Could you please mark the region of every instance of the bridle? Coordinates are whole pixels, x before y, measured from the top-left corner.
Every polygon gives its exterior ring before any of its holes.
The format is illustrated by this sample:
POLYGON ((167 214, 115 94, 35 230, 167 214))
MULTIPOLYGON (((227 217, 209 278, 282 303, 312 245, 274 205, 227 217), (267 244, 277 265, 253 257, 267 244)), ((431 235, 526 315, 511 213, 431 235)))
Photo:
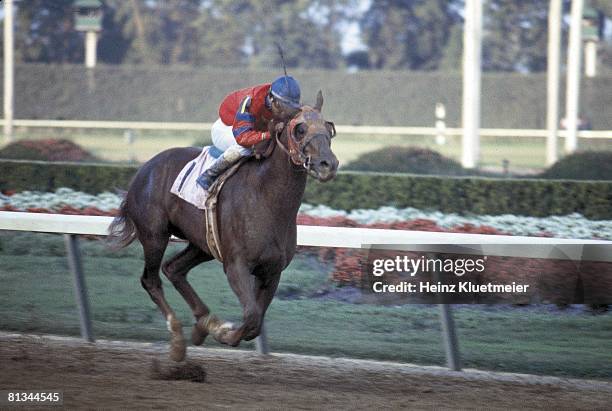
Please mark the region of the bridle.
MULTIPOLYGON (((312 168, 311 156, 305 153, 306 147, 316 138, 325 138, 330 144, 332 138, 336 136, 336 131, 334 123, 330 121, 325 121, 327 133, 323 133, 319 132, 306 136, 299 141, 295 136, 295 129, 299 124, 307 122, 304 116, 304 110, 302 109, 285 126, 281 132, 275 134, 276 143, 288 156, 291 163, 314 177, 318 177, 316 173, 312 168), (287 127, 288 129, 287 147, 279 140, 279 135, 283 133, 287 127)), ((311 109, 306 112, 315 111, 311 109)))

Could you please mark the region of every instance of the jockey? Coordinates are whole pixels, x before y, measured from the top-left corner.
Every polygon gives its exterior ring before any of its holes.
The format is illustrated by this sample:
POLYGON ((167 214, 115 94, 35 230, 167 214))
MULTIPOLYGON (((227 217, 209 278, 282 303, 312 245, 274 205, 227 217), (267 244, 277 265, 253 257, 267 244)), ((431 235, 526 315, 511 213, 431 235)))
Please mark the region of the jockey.
POLYGON ((271 137, 269 129, 272 123, 286 122, 293 117, 300 107, 300 88, 298 83, 293 77, 285 75, 278 78, 273 82, 235 91, 224 98, 219 109, 219 117, 213 125, 211 131, 213 145, 223 153, 197 180, 198 184, 206 190, 211 186, 217 176, 227 169, 241 158, 252 154, 252 147, 256 144, 271 137))

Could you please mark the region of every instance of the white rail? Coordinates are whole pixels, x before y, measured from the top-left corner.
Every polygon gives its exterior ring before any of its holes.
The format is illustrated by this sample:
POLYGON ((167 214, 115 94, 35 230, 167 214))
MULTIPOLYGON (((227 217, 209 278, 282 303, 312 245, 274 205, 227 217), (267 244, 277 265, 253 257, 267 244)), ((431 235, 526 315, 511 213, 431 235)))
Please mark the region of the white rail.
MULTIPOLYGON (((15 119, 13 123, 14 127, 49 128, 79 128, 133 130, 197 131, 209 131, 213 123, 205 122, 156 122, 134 121, 100 121, 78 120, 49 120, 15 119)), ((440 131, 433 127, 404 127, 339 125, 335 127, 339 133, 374 135, 437 135, 440 131)), ((518 129, 496 128, 481 128, 480 137, 514 137, 527 138, 531 137, 544 138, 548 135, 546 129, 518 129)), ((601 139, 612 138, 612 130, 585 130, 577 132, 579 137, 590 139, 601 139)), ((463 133, 461 128, 446 128, 444 134, 451 136, 459 136, 463 133)), ((559 137, 567 137, 566 130, 559 130, 559 137)), ((4 125, 4 119, 0 119, 0 125, 4 125)))
MULTIPOLYGON (((473 245, 469 251, 475 254, 535 258, 579 259, 575 245, 612 245, 611 241, 498 235, 416 231, 380 229, 310 226, 299 225, 297 232, 297 244, 303 246, 350 248, 361 248, 368 245, 383 245, 396 244, 400 250, 430 252, 428 245, 473 245), (523 245, 525 248, 505 247, 508 245, 523 245), (552 246, 561 250, 551 254, 552 246), (528 247, 533 245, 549 246, 551 247, 528 247)), ((0 230, 8 230, 67 234, 74 235, 106 235, 113 217, 52 214, 0 211, 0 230)), ((597 261, 612 261, 612 255, 597 256, 597 261)))
MULTIPOLYGON (((18 127, 47 128, 87 128, 110 129, 133 130, 159 130, 202 131, 210 130, 213 123, 177 122, 154 122, 132 121, 100 121, 78 120, 34 120, 22 119, 20 120, 13 120, 13 126, 18 127)), ((0 124, 5 123, 2 118, 0 124)))

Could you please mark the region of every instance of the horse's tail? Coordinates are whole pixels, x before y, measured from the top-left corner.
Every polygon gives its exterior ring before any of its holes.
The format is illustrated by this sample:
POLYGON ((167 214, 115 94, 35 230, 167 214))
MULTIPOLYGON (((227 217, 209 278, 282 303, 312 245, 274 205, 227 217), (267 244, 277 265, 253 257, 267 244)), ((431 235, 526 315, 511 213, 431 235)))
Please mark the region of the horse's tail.
POLYGON ((120 206, 118 215, 113 220, 108 229, 107 244, 114 250, 122 249, 132 243, 137 237, 137 232, 136 227, 132 219, 127 215, 127 196, 125 196, 120 206))

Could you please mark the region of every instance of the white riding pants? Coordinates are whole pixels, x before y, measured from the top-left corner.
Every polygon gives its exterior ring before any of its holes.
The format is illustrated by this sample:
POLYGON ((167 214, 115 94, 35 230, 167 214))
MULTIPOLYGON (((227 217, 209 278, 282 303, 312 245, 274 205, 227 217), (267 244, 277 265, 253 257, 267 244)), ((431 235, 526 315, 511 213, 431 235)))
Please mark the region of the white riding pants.
POLYGON ((233 157, 237 155, 243 157, 252 154, 252 149, 242 146, 237 143, 233 134, 232 127, 224 124, 221 119, 217 119, 213 124, 211 130, 211 134, 213 145, 225 153, 223 156, 227 158, 229 156, 233 157))

